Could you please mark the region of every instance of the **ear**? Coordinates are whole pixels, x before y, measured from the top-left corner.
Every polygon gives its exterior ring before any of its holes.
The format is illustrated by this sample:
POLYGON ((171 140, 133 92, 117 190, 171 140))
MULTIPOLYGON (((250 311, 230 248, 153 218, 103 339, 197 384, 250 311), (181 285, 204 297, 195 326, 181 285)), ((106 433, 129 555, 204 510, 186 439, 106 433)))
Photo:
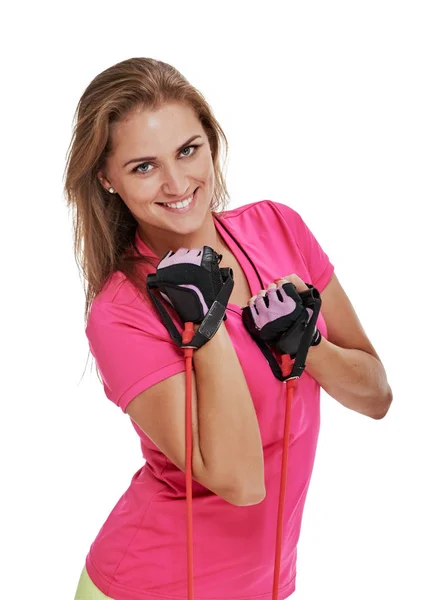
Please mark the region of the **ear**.
POLYGON ((104 171, 102 170, 101 170, 97 173, 97 177, 100 182, 100 184, 104 187, 106 191, 108 191, 110 187, 114 187, 112 185, 105 175, 104 171))

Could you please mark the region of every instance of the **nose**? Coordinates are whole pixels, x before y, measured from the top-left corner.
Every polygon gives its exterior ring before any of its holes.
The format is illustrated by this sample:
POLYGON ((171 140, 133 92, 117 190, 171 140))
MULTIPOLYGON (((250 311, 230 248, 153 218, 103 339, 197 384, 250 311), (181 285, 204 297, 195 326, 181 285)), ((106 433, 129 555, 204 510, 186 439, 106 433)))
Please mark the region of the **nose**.
POLYGON ((188 192, 189 188, 189 182, 188 178, 184 169, 176 165, 172 165, 166 167, 164 171, 164 177, 163 190, 166 194, 180 197, 184 195, 188 192))

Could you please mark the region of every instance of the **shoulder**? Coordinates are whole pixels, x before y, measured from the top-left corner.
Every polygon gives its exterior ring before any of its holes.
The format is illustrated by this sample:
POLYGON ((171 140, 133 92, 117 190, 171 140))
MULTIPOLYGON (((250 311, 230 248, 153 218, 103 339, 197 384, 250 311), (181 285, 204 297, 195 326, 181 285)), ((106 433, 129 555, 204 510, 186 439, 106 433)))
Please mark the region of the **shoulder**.
POLYGON ((152 320, 147 315, 153 315, 154 312, 152 304, 147 300, 146 291, 143 294, 126 275, 117 270, 108 277, 101 290, 95 297, 91 305, 87 322, 87 331, 91 330, 96 326, 101 326, 107 322, 125 322, 129 325, 152 320))
POLYGON ((102 288, 95 298, 93 304, 112 303, 118 305, 130 305, 139 302, 148 304, 145 295, 140 293, 139 286, 147 278, 147 274, 155 272, 153 265, 144 265, 137 267, 137 276, 138 286, 120 271, 115 271, 109 275, 104 283, 102 288))
POLYGON ((245 222, 251 222, 260 224, 260 217, 268 219, 273 217, 275 223, 282 222, 289 227, 294 228, 303 221, 300 214, 288 204, 269 199, 264 199, 258 201, 246 204, 220 213, 216 213, 218 217, 222 216, 225 220, 245 222))
POLYGON ((285 234, 295 239, 296 243, 302 246, 306 237, 313 235, 300 213, 289 205, 275 200, 266 199, 242 206, 227 213, 227 218, 235 220, 238 217, 244 227, 248 227, 249 222, 254 227, 262 231, 277 233, 281 231, 285 234))
MULTIPOLYGON (((129 344, 129 340, 137 337, 141 334, 150 338, 170 342, 171 338, 162 320, 158 317, 156 308, 148 295, 146 285, 142 290, 138 287, 121 272, 115 272, 108 279, 101 290, 94 299, 91 305, 85 329, 86 334, 90 342, 102 343, 107 338, 111 344, 116 336, 125 340, 125 344, 129 344)), ((175 325, 179 333, 182 334, 182 327, 177 320, 175 325)), ((166 311, 174 316, 173 308, 169 306, 166 311)), ((153 267, 149 264, 147 272, 154 271, 153 267)), ((143 271, 142 276, 147 276, 143 271)))
POLYGON ((280 202, 268 199, 264 199, 250 203, 245 204, 235 208, 217 213, 216 214, 230 219, 245 216, 243 217, 251 216, 262 213, 272 213, 281 215, 282 217, 295 218, 298 213, 288 205, 280 202))
POLYGON ((304 223, 298 212, 288 205, 283 203, 268 199, 264 199, 259 201, 243 205, 230 210, 214 214, 232 229, 243 241, 259 236, 262 238, 275 237, 278 239, 282 238, 295 244, 301 238, 303 233, 304 223))

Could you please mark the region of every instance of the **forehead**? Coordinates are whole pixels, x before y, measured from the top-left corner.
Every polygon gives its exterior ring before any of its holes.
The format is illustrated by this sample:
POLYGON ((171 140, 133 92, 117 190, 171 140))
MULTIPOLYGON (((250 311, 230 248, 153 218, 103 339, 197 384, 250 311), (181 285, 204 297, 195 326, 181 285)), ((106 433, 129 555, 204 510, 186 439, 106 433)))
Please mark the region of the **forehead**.
POLYGON ((176 103, 168 103, 155 110, 145 109, 138 109, 130 113, 119 122, 114 124, 111 131, 112 146, 116 154, 139 153, 158 154, 162 152, 172 152, 187 139, 197 133, 204 133, 201 124, 193 109, 187 105, 176 103))

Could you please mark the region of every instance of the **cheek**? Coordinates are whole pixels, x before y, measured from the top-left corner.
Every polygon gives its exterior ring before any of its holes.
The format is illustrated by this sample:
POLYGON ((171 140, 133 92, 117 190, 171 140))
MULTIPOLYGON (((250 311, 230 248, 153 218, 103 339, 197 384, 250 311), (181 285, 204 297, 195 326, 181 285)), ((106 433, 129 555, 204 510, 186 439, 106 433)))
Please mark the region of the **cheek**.
POLYGON ((210 157, 206 157, 202 162, 200 167, 201 173, 201 178, 208 186, 213 187, 214 185, 215 176, 213 163, 210 157))
POLYGON ((211 170, 210 170, 207 182, 211 190, 212 188, 213 190, 215 183, 215 176, 213 166, 212 166, 211 170))
POLYGON ((153 177, 147 178, 142 181, 135 176, 127 185, 128 198, 131 203, 138 205, 154 201, 159 191, 160 187, 157 178, 153 177))

